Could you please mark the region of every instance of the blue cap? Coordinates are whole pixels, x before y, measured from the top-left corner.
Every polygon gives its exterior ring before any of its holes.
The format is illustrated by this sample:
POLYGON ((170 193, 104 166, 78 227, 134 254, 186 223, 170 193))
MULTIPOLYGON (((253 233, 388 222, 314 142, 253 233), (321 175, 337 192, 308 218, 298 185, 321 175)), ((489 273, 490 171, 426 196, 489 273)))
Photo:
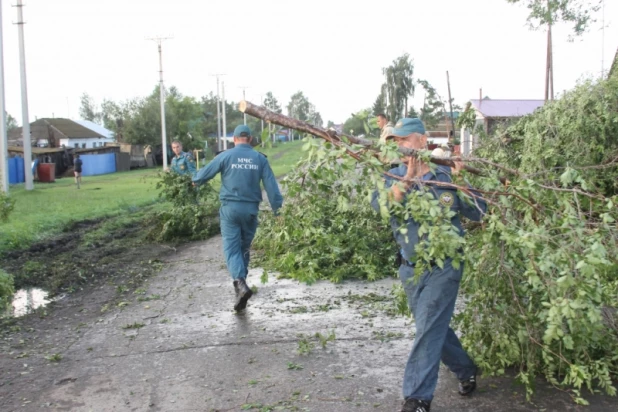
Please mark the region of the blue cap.
POLYGON ((417 118, 401 118, 396 124, 392 130, 388 137, 394 137, 392 136, 402 137, 406 137, 414 133, 425 134, 425 128, 421 120, 417 118))
POLYGON ((252 137, 250 128, 246 125, 240 125, 235 128, 234 133, 234 137, 252 137))

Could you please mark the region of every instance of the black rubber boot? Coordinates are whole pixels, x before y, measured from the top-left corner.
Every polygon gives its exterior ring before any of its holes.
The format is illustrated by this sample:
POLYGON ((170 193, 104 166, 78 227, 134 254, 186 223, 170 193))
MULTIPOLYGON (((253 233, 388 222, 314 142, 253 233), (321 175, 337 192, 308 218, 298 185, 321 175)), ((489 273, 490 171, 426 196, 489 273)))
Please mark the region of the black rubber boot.
POLYGON ((469 378, 461 381, 459 383, 459 389, 458 391, 460 395, 465 396, 469 395, 471 393, 475 390, 476 386, 476 375, 474 375, 469 378))
POLYGON ((407 398, 402 408, 401 412, 430 412, 430 402, 420 400, 412 398, 407 398))
POLYGON ((243 311, 246 307, 248 299, 249 300, 253 293, 251 289, 248 286, 245 279, 239 279, 233 283, 236 291, 236 302, 234 306, 234 310, 239 311, 243 311))

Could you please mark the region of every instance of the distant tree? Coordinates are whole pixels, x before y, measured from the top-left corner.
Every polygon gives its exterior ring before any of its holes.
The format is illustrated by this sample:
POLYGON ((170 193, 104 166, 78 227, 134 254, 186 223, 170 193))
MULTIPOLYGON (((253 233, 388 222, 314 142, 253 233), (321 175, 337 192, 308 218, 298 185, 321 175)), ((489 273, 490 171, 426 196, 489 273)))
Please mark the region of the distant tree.
POLYGON ((413 61, 407 53, 392 61, 391 66, 384 68, 382 73, 386 75, 386 86, 381 90, 388 92, 388 105, 387 110, 390 118, 395 119, 407 116, 408 98, 414 96, 415 89, 414 74, 414 66, 413 61))
POLYGON ((310 106, 308 117, 308 121, 315 126, 322 127, 323 123, 323 120, 320 113, 316 111, 315 107, 312 103, 310 106))
POLYGON ((17 121, 13 116, 8 113, 6 113, 6 124, 7 132, 9 132, 20 127, 17 121))
POLYGON ((407 117, 412 118, 417 118, 419 117, 419 113, 416 110, 412 104, 408 109, 407 113, 407 117))
POLYGON ((382 113, 386 114, 385 97, 384 86, 383 84, 382 90, 376 99, 372 107, 372 114, 375 116, 382 113))
POLYGON ((271 93, 270 91, 266 93, 266 96, 264 100, 264 106, 277 113, 282 113, 282 109, 277 99, 273 96, 272 91, 271 93))
POLYGON ((552 26, 559 22, 573 23, 572 32, 568 40, 572 40, 574 36, 580 36, 596 21, 591 15, 599 10, 602 0, 506 0, 510 3, 516 3, 523 4, 529 9, 528 22, 529 26, 534 30, 547 27, 548 34, 547 39, 547 51, 545 81, 545 100, 554 99, 554 77, 552 26))
POLYGON ((368 108, 352 114, 351 117, 346 120, 343 126, 343 133, 348 134, 357 135, 357 136, 362 134, 368 137, 371 136, 377 137, 379 130, 374 116, 372 116, 372 110, 368 108))
POLYGON ((79 110, 79 114, 82 119, 91 121, 96 123, 100 123, 102 119, 102 114, 97 108, 96 104, 91 96, 87 93, 83 93, 80 99, 81 103, 79 110))
POLYGON ((419 80, 418 83, 424 89, 426 93, 423 106, 421 109, 420 118, 423 122, 427 130, 430 130, 436 127, 444 115, 444 111, 445 105, 434 87, 431 86, 427 80, 419 80))
POLYGON ((290 97, 290 101, 287 107, 288 116, 295 118, 302 121, 307 121, 310 117, 312 110, 312 105, 302 91, 299 91, 290 97))
POLYGON ((570 23, 573 24, 572 30, 574 35, 578 36, 582 34, 596 21, 592 15, 599 10, 602 0, 506 0, 507 2, 515 4, 523 4, 529 9, 528 22, 530 27, 535 30, 560 22, 570 23))

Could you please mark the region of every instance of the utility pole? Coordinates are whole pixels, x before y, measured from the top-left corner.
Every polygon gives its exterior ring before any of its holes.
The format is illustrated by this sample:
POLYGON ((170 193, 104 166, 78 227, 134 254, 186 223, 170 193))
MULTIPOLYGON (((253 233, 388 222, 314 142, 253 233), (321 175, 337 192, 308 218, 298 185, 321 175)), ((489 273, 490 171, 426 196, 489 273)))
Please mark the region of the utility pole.
MULTIPOLYGON (((262 118, 261 120, 261 132, 260 139, 262 139, 262 137, 264 129, 264 122, 262 118)), ((264 102, 263 95, 260 94, 260 101, 262 106, 264 106, 264 102)))
POLYGON ((226 114, 226 108, 225 91, 224 82, 222 82, 222 115, 223 129, 222 127, 223 135, 223 150, 227 150, 227 141, 226 114))
POLYGON ((9 191, 8 160, 8 147, 6 123, 5 93, 4 90, 4 72, 3 49, 3 39, 2 16, 2 0, 0 0, 0 114, 1 112, 0 121, 0 188, 4 193, 8 195, 9 191))
MULTIPOLYGON (((245 93, 245 92, 248 87, 246 86, 240 86, 240 87, 243 91, 243 100, 246 100, 245 93)), ((245 126, 247 123, 246 117, 246 113, 243 113, 243 120, 245 126)))
MULTIPOLYGON (((19 42, 20 64, 21 90, 22 104, 22 121, 23 123, 22 132, 24 155, 25 181, 25 190, 33 190, 32 159, 31 146, 32 146, 30 130, 28 107, 26 70, 25 53, 23 10, 22 0, 17 0, 17 6, 18 20, 16 24, 18 25, 19 42)), ((6 114, 2 113, 3 117, 6 114)))
POLYGON ((217 98, 216 102, 217 110, 217 147, 218 151, 222 151, 222 138, 221 140, 222 134, 221 113, 221 109, 220 104, 221 106, 220 89, 220 81, 219 76, 223 76, 226 74, 219 73, 211 74, 211 76, 215 76, 217 81, 217 98))
MULTIPOLYGON (((451 130, 453 134, 453 139, 455 136, 455 125, 453 116, 452 101, 451 94, 450 81, 449 72, 448 71, 446 72, 447 78, 448 94, 449 102, 449 106, 451 122, 452 129, 451 130)), ((450 135, 449 138, 449 143, 452 143, 452 140, 450 135)))
POLYGON ((547 12, 549 17, 548 21, 547 44, 547 52, 546 71, 545 94, 545 103, 549 100, 551 95, 551 100, 555 99, 554 98, 553 77, 553 58, 552 35, 552 15, 550 5, 550 0, 547 0, 547 12))
POLYGON ((605 43, 605 0, 603 0, 602 5, 602 44, 601 51, 602 49, 601 64, 602 68, 601 73, 601 78, 605 77, 604 61, 605 43))
POLYGON ((165 107, 165 93, 163 77, 162 58, 162 42, 165 40, 171 39, 171 37, 157 37, 148 39, 156 42, 158 46, 159 60, 160 88, 160 99, 161 121, 162 144, 163 166, 163 170, 167 170, 167 141, 166 130, 165 107))

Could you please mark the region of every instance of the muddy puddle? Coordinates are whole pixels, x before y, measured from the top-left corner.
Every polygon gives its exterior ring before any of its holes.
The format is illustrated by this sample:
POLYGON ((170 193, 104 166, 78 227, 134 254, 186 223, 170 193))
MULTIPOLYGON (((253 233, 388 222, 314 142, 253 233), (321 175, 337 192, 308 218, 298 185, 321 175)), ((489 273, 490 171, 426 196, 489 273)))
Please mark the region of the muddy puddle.
POLYGON ((37 288, 30 288, 28 289, 21 289, 15 293, 11 308, 9 310, 8 316, 17 317, 23 316, 49 304, 53 300, 57 300, 63 297, 61 296, 51 299, 49 297, 49 293, 43 289, 37 288))

